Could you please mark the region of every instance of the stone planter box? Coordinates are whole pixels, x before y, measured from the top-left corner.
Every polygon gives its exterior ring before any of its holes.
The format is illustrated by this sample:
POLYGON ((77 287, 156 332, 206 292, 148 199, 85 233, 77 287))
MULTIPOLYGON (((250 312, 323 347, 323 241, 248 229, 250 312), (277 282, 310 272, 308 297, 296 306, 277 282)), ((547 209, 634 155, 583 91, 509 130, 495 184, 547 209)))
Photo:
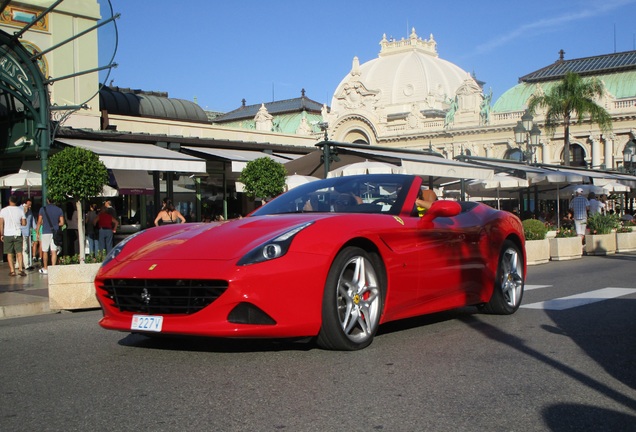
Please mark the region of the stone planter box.
POLYGON ((576 236, 577 237, 553 238, 549 238, 550 248, 550 259, 554 261, 577 259, 582 257, 582 242, 580 237, 576 236))
POLYGON ((101 264, 97 263, 94 264, 79 264, 48 266, 48 273, 49 306, 51 310, 62 310, 91 309, 100 307, 95 294, 94 279, 101 264))
POLYGON ((527 240, 525 244, 527 265, 534 265, 541 264, 549 262, 550 258, 550 244, 548 238, 541 240, 527 240))
POLYGON ((586 234, 585 239, 586 239, 585 250, 586 255, 608 255, 615 254, 616 250, 616 234, 617 233, 613 232, 609 234, 586 234))
POLYGON ((632 251, 636 250, 636 231, 626 233, 616 233, 616 252, 625 252, 632 251))

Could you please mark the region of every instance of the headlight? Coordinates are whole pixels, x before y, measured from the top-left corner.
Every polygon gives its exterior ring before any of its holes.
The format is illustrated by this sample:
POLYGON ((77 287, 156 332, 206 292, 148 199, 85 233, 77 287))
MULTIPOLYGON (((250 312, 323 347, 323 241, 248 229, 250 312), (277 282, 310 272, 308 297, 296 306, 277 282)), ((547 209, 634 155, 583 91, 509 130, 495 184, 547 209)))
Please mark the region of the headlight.
POLYGON ((108 263, 114 259, 123 249, 126 244, 135 237, 144 231, 140 231, 127 237, 113 247, 106 257, 102 263, 101 267, 103 267, 108 263))
POLYGON ((258 263, 275 259, 280 257, 286 254, 295 235, 315 222, 312 221, 298 226, 290 230, 275 238, 260 245, 249 252, 238 261, 237 265, 246 265, 258 263))

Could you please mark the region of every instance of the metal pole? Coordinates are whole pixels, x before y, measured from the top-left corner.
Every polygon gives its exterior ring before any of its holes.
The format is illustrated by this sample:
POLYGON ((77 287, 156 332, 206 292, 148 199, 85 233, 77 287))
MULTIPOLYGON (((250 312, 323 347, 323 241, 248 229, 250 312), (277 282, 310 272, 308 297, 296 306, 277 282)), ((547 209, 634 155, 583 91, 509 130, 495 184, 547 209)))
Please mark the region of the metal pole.
POLYGON ((326 141, 323 147, 323 153, 324 173, 324 178, 327 178, 328 174, 330 170, 330 147, 329 145, 326 141))

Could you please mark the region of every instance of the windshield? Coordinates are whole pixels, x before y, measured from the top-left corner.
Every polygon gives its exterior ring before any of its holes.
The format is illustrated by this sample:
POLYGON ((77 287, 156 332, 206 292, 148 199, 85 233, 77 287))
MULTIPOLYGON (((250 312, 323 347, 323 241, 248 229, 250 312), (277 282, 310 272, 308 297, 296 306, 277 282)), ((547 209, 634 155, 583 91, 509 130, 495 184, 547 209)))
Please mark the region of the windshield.
POLYGON ((253 212, 252 216, 289 213, 318 212, 355 213, 399 214, 408 191, 414 177, 409 175, 389 174, 368 174, 370 175, 347 176, 315 181, 296 187, 285 193, 253 212))

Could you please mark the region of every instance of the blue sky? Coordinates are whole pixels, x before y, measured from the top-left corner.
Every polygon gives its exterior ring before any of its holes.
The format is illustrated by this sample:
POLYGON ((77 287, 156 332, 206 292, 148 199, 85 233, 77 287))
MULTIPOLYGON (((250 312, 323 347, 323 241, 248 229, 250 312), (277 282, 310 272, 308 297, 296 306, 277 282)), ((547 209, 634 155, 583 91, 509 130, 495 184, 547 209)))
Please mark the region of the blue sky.
MULTIPOLYGON (((350 70, 353 57, 357 55, 361 63, 377 58, 382 34, 399 39, 407 36, 413 26, 422 39, 434 35, 440 57, 453 63, 485 82, 485 91, 493 90, 493 102, 506 90, 517 83, 519 77, 557 61, 559 50, 564 49, 566 60, 636 49, 636 28, 632 25, 636 12, 636 0, 536 0, 532 2, 501 0, 478 2, 465 0, 443 1, 403 0, 399 2, 368 0, 324 0, 320 2, 300 2, 293 0, 254 1, 188 0, 179 2, 164 0, 111 0, 114 13, 120 13, 115 61, 119 65, 107 79, 117 86, 152 91, 166 91, 170 97, 197 101, 204 109, 226 112, 238 108, 243 98, 250 104, 299 97, 302 88, 306 89, 306 96, 319 102, 330 104, 333 93, 342 79, 350 70)), ((99 57, 101 66, 107 64, 115 47, 115 35, 112 25, 100 29, 99 57)), ((108 0, 99 0, 104 18, 110 16, 108 0)))

